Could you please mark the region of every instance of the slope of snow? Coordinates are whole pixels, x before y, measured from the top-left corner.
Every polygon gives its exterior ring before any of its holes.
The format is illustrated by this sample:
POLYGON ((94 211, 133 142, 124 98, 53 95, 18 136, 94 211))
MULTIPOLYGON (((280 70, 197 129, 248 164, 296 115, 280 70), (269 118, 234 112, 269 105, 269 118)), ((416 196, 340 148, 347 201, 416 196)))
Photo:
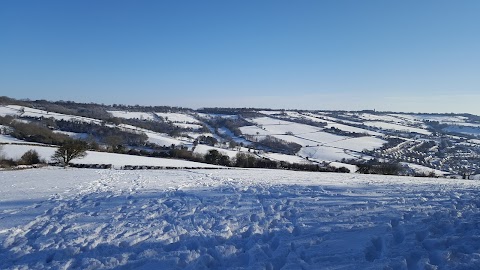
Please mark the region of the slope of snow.
MULTIPOLYGON (((325 144, 343 140, 347 139, 349 137, 341 136, 321 131, 319 132, 307 133, 299 135, 297 136, 303 139, 305 139, 318 144, 325 144)), ((312 145, 312 143, 309 144, 312 145)))
POLYGON ((330 146, 332 146, 360 152, 366 149, 367 150, 373 150, 373 149, 381 147, 386 141, 374 137, 364 136, 366 137, 361 137, 351 138, 334 142, 327 144, 330 146))
POLYGON ((327 124, 326 128, 331 128, 333 127, 339 129, 343 131, 357 133, 366 134, 374 136, 378 136, 382 135, 381 133, 372 131, 365 129, 354 127, 342 124, 332 122, 327 124))
POLYGON ((60 114, 62 113, 49 112, 42 110, 22 106, 14 105, 7 105, 5 110, 9 110, 12 112, 16 112, 15 115, 26 117, 33 117, 38 118, 42 117, 47 118, 53 118, 57 120, 74 121, 91 122, 101 124, 101 120, 90 118, 79 116, 60 114), (22 114, 21 110, 25 111, 22 114))
POLYGON ((250 145, 251 143, 251 142, 243 138, 239 137, 236 136, 232 131, 227 128, 223 127, 217 129, 218 133, 222 135, 227 136, 237 143, 242 143, 245 145, 250 145))
MULTIPOLYGON (((157 158, 111 153, 87 151, 87 156, 81 159, 74 159, 71 163, 78 164, 111 164, 115 168, 119 168, 126 165, 139 166, 182 167, 192 167, 213 168, 218 166, 207 164, 182 160, 162 158, 157 158)), ((44 159, 49 162, 52 155, 53 155, 57 148, 31 145, 3 145, 3 152, 6 158, 18 159, 26 152, 33 149, 39 153, 40 158, 44 159)))
POLYGON ((350 173, 356 173, 356 172, 358 169, 359 168, 355 165, 345 163, 337 162, 330 162, 329 165, 333 167, 338 168, 344 167, 350 170, 350 173))
POLYGON ((213 147, 208 145, 198 144, 195 148, 194 153, 196 154, 203 155, 207 154, 210 150, 216 150, 223 154, 228 156, 232 159, 235 158, 239 151, 230 150, 228 149, 224 149, 216 147, 213 147))
POLYGON ((155 114, 163 118, 167 121, 177 123, 199 123, 199 121, 195 118, 190 115, 186 114, 178 113, 157 113, 155 114))
POLYGON ((200 125, 196 124, 180 123, 174 123, 174 125, 181 128, 196 129, 200 129, 203 127, 200 125))
POLYGON ((169 136, 170 135, 155 132, 145 129, 130 125, 124 124, 120 124, 118 127, 124 130, 132 132, 143 132, 148 138, 148 142, 167 147, 171 146, 172 144, 177 145, 181 145, 191 143, 189 142, 180 140, 169 136))
POLYGON ((10 106, 0 106, 0 116, 13 115, 17 115, 19 114, 19 110, 10 106))
POLYGON ((431 121, 437 121, 441 123, 460 123, 464 122, 467 118, 463 116, 450 116, 432 115, 412 114, 393 114, 391 115, 398 116, 403 118, 410 119, 420 121, 428 120, 431 121))
POLYGON ((3 145, 3 154, 4 154, 6 158, 17 160, 18 159, 26 152, 30 150, 36 150, 39 155, 41 159, 45 159, 48 163, 50 161, 50 157, 53 155, 57 148, 52 147, 43 145, 38 145, 32 144, 26 145, 6 144, 8 145, 3 145))
MULTIPOLYGON (((325 123, 328 124, 324 127, 327 128, 331 128, 333 127, 339 129, 343 131, 350 132, 366 134, 376 136, 383 135, 380 133, 376 132, 365 129, 355 127, 333 121, 331 117, 330 120, 324 119, 322 118, 326 116, 320 116, 310 113, 304 113, 299 115, 299 118, 304 118, 313 121, 321 123, 325 123)), ((353 124, 362 124, 349 121, 342 120, 342 122, 353 124)))
POLYGON ((434 169, 424 166, 412 163, 402 162, 400 163, 403 165, 405 165, 409 167, 415 171, 415 172, 420 173, 428 174, 432 172, 437 176, 444 176, 449 173, 439 170, 434 169))
POLYGON ((277 153, 263 153, 265 154, 260 154, 260 156, 267 158, 271 160, 278 161, 282 161, 290 163, 306 164, 310 164, 313 163, 303 158, 298 156, 288 155, 277 153))
POLYGON ((299 156, 306 157, 320 161, 338 161, 344 158, 347 159, 351 159, 359 156, 348 152, 343 149, 336 148, 324 146, 313 146, 311 147, 302 147, 298 154, 299 156))
POLYGON ((244 126, 239 128, 242 133, 242 134, 256 136, 261 135, 259 136, 264 136, 272 134, 269 131, 262 129, 257 126, 244 126))
POLYGON ((330 116, 327 116, 326 113, 319 112, 315 113, 304 112, 303 115, 307 115, 318 119, 321 121, 328 121, 337 123, 354 124, 361 124, 361 122, 351 121, 346 120, 342 119, 335 118, 330 116))
POLYGON ((479 269, 478 250, 480 246, 478 221, 480 217, 479 181, 411 178, 365 175, 313 173, 269 170, 175 171, 50 170, 37 169, 0 173, 0 180, 7 188, 0 207, 1 269, 479 269))
POLYGON ((107 111, 114 117, 128 119, 133 119, 148 120, 152 121, 156 119, 155 118, 152 114, 153 113, 139 112, 119 111, 107 111))
POLYGON ((398 123, 402 123, 406 122, 404 120, 399 118, 394 115, 378 115, 366 113, 362 113, 357 115, 362 119, 369 121, 381 121, 398 123))
POLYGON ((217 118, 234 119, 238 119, 239 117, 238 115, 220 114, 211 114, 201 113, 197 113, 196 115, 203 118, 210 119, 217 118))
POLYGON ((284 134, 288 132, 291 132, 297 135, 300 134, 315 132, 319 131, 322 129, 313 126, 292 122, 265 117, 250 119, 250 121, 255 123, 258 126, 262 127, 271 134, 284 134))
POLYGON ((480 140, 478 139, 472 139, 468 141, 475 144, 479 144, 480 146, 480 140))
POLYGON ((269 111, 261 110, 263 111, 259 111, 259 113, 267 115, 277 115, 285 113, 285 111, 269 111))
POLYGON ((11 136, 7 135, 0 134, 0 144, 18 143, 36 144, 37 144, 41 145, 38 143, 34 143, 21 140, 15 138, 11 136))
POLYGON ((429 131, 424 129, 411 127, 395 124, 377 121, 367 121, 363 123, 368 126, 375 127, 387 130, 394 130, 408 132, 415 132, 421 134, 427 135, 431 135, 431 131, 430 133, 429 131))

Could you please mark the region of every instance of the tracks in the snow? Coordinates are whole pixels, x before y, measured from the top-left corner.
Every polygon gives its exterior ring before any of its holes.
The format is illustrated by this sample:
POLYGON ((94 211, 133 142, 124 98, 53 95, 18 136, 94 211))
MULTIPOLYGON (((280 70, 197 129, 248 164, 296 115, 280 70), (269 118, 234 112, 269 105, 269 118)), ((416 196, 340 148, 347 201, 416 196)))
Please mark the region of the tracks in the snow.
POLYGON ((205 172, 162 172, 164 177, 150 178, 139 172, 123 172, 103 170, 97 179, 79 189, 78 194, 68 198, 54 197, 48 203, 48 209, 29 223, 11 231, 1 247, 0 269, 13 269, 22 267, 40 269, 79 269, 157 267, 172 269, 226 269, 230 268, 275 269, 298 267, 306 269, 331 268, 341 266, 347 269, 389 267, 395 269, 414 267, 449 265, 446 252, 452 252, 446 245, 458 246, 471 231, 478 231, 478 226, 468 221, 480 220, 474 192, 451 192, 442 187, 426 191, 418 187, 407 190, 401 185, 368 185, 349 188, 317 185, 276 184, 272 182, 252 183, 239 177, 233 179, 205 172), (168 181, 168 177, 182 180, 167 188, 152 189, 156 181, 168 181), (469 217, 462 222, 461 216, 469 217))

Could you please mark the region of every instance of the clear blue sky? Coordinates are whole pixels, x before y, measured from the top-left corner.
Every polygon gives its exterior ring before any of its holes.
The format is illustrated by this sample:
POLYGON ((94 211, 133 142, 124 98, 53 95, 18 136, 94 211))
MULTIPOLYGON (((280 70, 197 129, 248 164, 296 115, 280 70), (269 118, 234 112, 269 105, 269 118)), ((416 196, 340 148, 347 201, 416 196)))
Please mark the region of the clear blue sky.
POLYGON ((468 112, 480 115, 480 1, 365 0, 265 1, 123 1, 116 0, 38 1, 4 0, 0 2, 0 95, 21 98, 153 105, 174 105, 191 107, 218 106, 323 109, 366 109, 433 112, 468 112))

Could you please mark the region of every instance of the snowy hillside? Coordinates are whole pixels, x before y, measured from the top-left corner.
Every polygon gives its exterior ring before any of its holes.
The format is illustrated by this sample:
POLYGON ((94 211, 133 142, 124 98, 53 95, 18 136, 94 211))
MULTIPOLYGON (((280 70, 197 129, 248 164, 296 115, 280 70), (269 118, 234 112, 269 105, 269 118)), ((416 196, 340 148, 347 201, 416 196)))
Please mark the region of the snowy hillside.
MULTIPOLYGON (((217 168, 220 166, 183 160, 161 158, 157 158, 120 154, 103 152, 87 151, 87 156, 81 159, 75 159, 70 163, 75 164, 111 164, 112 168, 119 169, 124 166, 128 165, 133 166, 153 166, 164 167, 183 168, 187 167, 192 168, 217 168)), ((11 144, 2 146, 6 158, 18 159, 26 152, 30 150, 36 150, 40 157, 48 162, 51 162, 50 158, 57 148, 48 146, 26 145, 20 145, 11 144)))
POLYGON ((48 168, 0 173, 0 181, 3 187, 0 191, 0 269, 7 269, 459 269, 478 269, 480 265, 478 252, 480 245, 478 221, 480 217, 479 182, 474 181, 299 172, 268 170, 243 170, 193 171, 183 170, 161 171, 127 171, 48 168))
MULTIPOLYGON (((121 105, 78 104, 70 102, 60 102, 32 101, 22 106, 7 103, 0 106, 0 135, 15 134, 12 126, 21 124, 40 126, 53 132, 93 143, 97 150, 125 153, 131 151, 144 155, 154 152, 156 156, 179 158, 175 151, 189 151, 189 155, 181 154, 182 158, 198 161, 213 148, 228 156, 230 165, 235 165, 235 158, 239 150, 280 164, 280 161, 301 164, 315 164, 320 167, 333 162, 342 163, 351 168, 363 163, 389 162, 403 165, 407 171, 414 172, 420 165, 428 175, 432 171, 463 178, 480 174, 480 145, 472 142, 480 139, 480 117, 472 115, 399 113, 367 111, 353 112, 215 108, 209 108, 196 110, 170 107, 149 107, 121 105)), ((0 143, 34 143, 59 144, 62 140, 46 138, 45 132, 38 134, 26 134, 19 132, 15 138, 1 136, 0 143)))

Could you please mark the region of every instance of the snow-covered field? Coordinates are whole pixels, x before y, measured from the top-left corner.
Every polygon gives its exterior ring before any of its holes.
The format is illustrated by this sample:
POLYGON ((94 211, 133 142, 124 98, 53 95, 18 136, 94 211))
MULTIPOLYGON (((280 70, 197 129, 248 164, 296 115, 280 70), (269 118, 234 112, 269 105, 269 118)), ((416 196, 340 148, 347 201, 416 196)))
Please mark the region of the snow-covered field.
POLYGON ((44 168, 0 173, 0 269, 480 269, 480 199, 479 194, 480 182, 472 181, 395 177, 366 175, 315 173, 269 170, 204 170, 130 171, 44 168))
MULTIPOLYGON (((183 168, 188 167, 193 168, 216 168, 220 166, 190 161, 176 159, 158 158, 121 154, 102 152, 87 151, 86 157, 79 159, 75 159, 70 163, 77 164, 111 164, 113 168, 119 168, 126 165, 137 166, 151 166, 168 167, 183 168)), ((51 162, 51 157, 57 148, 53 147, 36 145, 19 145, 9 144, 2 147, 4 156, 15 160, 20 158, 24 153, 30 150, 35 150, 39 154, 40 158, 48 162, 51 162)))
POLYGON ((199 123, 199 121, 195 118, 187 114, 179 113, 157 113, 155 114, 163 118, 167 121, 173 122, 176 123, 199 123))
POLYGON ((120 118, 131 119, 149 120, 151 121, 155 120, 155 117, 153 115, 153 113, 139 112, 119 111, 108 111, 112 116, 120 118))
POLYGON ((408 132, 413 132, 426 135, 430 135, 432 133, 428 131, 429 130, 419 128, 411 127, 395 124, 385 122, 377 121, 367 121, 363 123, 368 126, 375 127, 388 130, 394 130, 408 132))

